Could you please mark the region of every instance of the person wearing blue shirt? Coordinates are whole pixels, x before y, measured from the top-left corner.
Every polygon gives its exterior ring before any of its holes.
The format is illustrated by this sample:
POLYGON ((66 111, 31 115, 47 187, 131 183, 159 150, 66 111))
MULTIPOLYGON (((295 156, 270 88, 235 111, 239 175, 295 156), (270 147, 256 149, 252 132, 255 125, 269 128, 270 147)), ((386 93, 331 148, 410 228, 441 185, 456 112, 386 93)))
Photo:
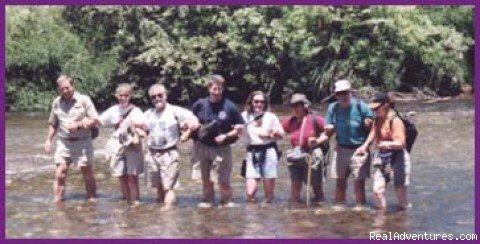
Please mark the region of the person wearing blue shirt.
POLYGON ((198 118, 202 126, 193 136, 194 142, 194 146, 192 160, 193 165, 192 176, 193 179, 199 179, 199 171, 202 179, 204 200, 198 205, 201 207, 209 207, 213 206, 214 198, 214 181, 218 182, 220 187, 221 201, 222 206, 231 207, 235 205, 231 202, 232 194, 230 183, 230 177, 232 169, 232 161, 231 144, 235 142, 244 125, 243 119, 239 111, 234 103, 225 97, 223 93, 225 80, 221 75, 211 75, 207 84, 208 85, 209 97, 197 100, 192 107, 192 111, 198 118))
POLYGON ((368 137, 368 133, 373 121, 373 113, 365 103, 353 97, 351 90, 351 83, 347 80, 340 80, 335 83, 335 95, 338 101, 329 105, 326 116, 325 127, 325 132, 317 139, 317 143, 321 144, 334 134, 336 134, 337 146, 332 155, 332 178, 336 179, 336 185, 335 198, 336 206, 333 208, 342 208, 346 200, 345 196, 347 187, 347 179, 351 173, 354 177, 356 208, 362 209, 365 202, 365 179, 369 177, 370 165, 367 154, 356 154, 356 149, 361 146, 368 137))

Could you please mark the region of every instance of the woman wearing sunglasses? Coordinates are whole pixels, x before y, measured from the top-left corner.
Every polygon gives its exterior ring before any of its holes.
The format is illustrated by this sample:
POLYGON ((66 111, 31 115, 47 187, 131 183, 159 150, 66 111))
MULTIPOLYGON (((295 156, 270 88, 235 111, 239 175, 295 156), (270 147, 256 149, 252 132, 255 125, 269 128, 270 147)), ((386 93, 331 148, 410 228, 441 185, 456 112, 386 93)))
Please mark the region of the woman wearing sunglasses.
POLYGON ((253 91, 247 98, 245 106, 245 111, 241 114, 246 124, 246 131, 245 135, 247 143, 246 170, 246 183, 247 187, 246 192, 247 202, 256 202, 257 183, 263 178, 263 185, 265 193, 264 203, 271 203, 274 198, 274 190, 275 180, 278 176, 278 168, 279 154, 276 140, 282 139, 284 132, 279 120, 276 115, 268 111, 268 100, 265 94, 261 91, 253 91))

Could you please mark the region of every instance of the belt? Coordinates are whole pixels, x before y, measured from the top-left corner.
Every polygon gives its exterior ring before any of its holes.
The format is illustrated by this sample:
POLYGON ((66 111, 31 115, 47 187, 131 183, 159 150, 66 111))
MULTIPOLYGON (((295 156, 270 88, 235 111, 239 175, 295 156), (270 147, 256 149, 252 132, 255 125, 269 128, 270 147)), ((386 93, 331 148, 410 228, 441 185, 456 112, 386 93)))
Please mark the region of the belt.
POLYGON ((86 137, 64 137, 66 138, 61 138, 62 140, 71 141, 77 141, 82 140, 88 138, 86 137))
POLYGON ((273 142, 274 143, 271 143, 263 145, 250 145, 247 147, 247 151, 260 150, 266 150, 270 148, 276 148, 277 146, 277 144, 273 142))
POLYGON ((171 150, 177 149, 177 147, 175 146, 173 146, 168 148, 162 149, 149 148, 150 151, 154 153, 164 153, 171 150))
POLYGON ((344 145, 338 144, 338 146, 345 148, 352 149, 356 149, 360 147, 362 145, 344 145))

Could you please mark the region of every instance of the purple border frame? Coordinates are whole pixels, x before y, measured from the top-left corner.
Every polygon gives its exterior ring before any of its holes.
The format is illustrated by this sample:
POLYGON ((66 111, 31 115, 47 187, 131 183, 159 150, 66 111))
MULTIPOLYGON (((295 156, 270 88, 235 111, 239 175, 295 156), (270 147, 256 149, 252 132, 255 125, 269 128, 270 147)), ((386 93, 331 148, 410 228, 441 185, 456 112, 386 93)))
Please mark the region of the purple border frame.
MULTIPOLYGON (((472 0, 383 0, 275 0, 253 0, 249 1, 229 0, 165 0, 161 1, 147 0, 126 0, 122 1, 114 0, 100 0, 96 1, 88 0, 34 0, 30 1, 22 0, 7 0, 1 3, 0 12, 0 19, 5 23, 1 25, 0 51, 4 54, 0 60, 2 66, 1 73, 2 81, 0 85, 0 93, 4 95, 0 97, 0 104, 4 104, 1 109, 0 118, 1 129, 0 130, 0 154, 4 159, 4 163, 0 166, 1 171, 5 172, 5 109, 5 94, 6 72, 5 68, 6 62, 6 57, 5 50, 6 46, 5 35, 6 26, 5 21, 5 11, 6 5, 116 5, 470 5, 475 6, 474 28, 475 32, 480 31, 480 2, 472 0)), ((475 126, 475 196, 480 193, 480 168, 477 161, 480 156, 480 145, 477 140, 480 138, 480 128, 475 126)), ((281 240, 261 240, 267 243, 287 242, 300 243, 313 243, 319 241, 328 241, 358 243, 365 243, 370 240, 357 240, 353 239, 345 240, 334 240, 324 239, 320 240, 304 239, 300 240, 292 239, 283 239, 281 240)), ((475 50, 475 79, 474 86, 478 87, 480 83, 480 51, 478 47, 475 50)), ((245 242, 249 240, 242 240, 238 239, 232 240, 195 239, 197 243, 226 242, 245 242)), ((1 212, 2 220, 2 234, 1 239, 5 240, 6 236, 5 229, 5 202, 3 202, 3 207, 1 212)), ((0 196, 5 200, 5 173, 3 175, 0 184, 3 190, 0 196)), ((475 233, 480 235, 480 219, 475 217, 475 233)), ((121 240, 102 239, 97 241, 131 242, 132 240, 125 239, 121 240)), ((161 242, 179 243, 184 241, 180 239, 166 240, 162 238, 161 242)), ((475 197, 475 215, 477 214, 480 207, 480 201, 475 197)), ((475 106, 475 124, 479 118, 478 113, 480 110, 479 106, 475 106)), ((82 243, 93 240, 90 239, 86 240, 68 240, 69 242, 78 243, 82 243)), ((480 99, 480 93, 475 91, 475 100, 480 99)), ((25 240, 19 239, 11 239, 7 241, 23 242, 25 240)), ((39 242, 44 240, 35 240, 29 239, 29 241, 35 242, 39 242)), ((157 240, 141 240, 144 241, 152 242, 157 240)), ((478 39, 476 34, 474 40, 478 39)))

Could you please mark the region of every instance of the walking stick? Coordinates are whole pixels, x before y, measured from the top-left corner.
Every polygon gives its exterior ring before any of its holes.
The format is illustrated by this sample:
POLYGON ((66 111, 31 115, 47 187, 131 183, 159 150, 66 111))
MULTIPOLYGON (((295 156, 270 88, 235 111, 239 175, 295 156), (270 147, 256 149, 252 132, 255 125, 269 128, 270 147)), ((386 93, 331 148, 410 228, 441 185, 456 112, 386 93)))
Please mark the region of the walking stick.
POLYGON ((307 157, 307 165, 308 169, 307 174, 307 184, 306 189, 307 187, 306 198, 306 204, 308 208, 310 205, 310 200, 311 182, 312 164, 312 158, 311 154, 308 154, 307 157))

